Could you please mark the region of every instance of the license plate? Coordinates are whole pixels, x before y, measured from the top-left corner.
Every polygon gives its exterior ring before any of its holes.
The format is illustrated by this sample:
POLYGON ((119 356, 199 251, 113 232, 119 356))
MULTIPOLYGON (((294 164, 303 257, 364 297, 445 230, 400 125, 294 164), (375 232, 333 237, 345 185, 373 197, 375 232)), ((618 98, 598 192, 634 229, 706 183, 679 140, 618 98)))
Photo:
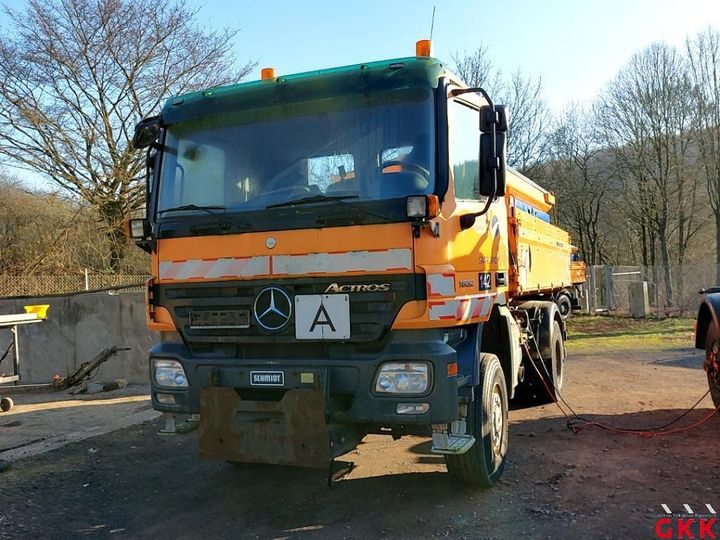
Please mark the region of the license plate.
POLYGON ((284 387, 284 371, 250 371, 250 382, 251 386, 261 386, 284 387))
POLYGON ((348 294, 329 294, 325 295, 295 295, 295 319, 296 339, 301 340, 342 340, 349 339, 351 334, 350 319, 350 303, 348 294))
POLYGON ((250 324, 250 312, 247 310, 219 310, 215 311, 194 311, 190 313, 190 329, 220 329, 249 328, 250 324))

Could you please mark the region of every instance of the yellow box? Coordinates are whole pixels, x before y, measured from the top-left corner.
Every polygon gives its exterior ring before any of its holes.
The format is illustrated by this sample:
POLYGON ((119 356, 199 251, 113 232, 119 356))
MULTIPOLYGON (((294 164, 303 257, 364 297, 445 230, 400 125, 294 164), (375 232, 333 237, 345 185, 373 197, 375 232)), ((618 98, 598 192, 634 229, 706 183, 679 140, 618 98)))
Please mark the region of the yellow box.
POLYGON ((28 305, 24 306, 25 312, 29 314, 35 313, 39 319, 47 319, 47 312, 50 306, 46 304, 42 305, 28 305))

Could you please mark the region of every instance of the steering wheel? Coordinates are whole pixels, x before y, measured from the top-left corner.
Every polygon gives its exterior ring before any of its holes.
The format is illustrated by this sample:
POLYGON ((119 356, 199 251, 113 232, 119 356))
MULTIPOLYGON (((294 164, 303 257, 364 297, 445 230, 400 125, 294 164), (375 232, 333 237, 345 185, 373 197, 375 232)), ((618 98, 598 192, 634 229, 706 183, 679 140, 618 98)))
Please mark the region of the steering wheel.
POLYGON ((415 163, 401 160, 393 160, 389 161, 383 162, 382 167, 383 169, 387 167, 394 166, 399 166, 403 169, 406 169, 417 173, 421 175, 427 179, 429 179, 430 175, 430 171, 422 166, 415 163))

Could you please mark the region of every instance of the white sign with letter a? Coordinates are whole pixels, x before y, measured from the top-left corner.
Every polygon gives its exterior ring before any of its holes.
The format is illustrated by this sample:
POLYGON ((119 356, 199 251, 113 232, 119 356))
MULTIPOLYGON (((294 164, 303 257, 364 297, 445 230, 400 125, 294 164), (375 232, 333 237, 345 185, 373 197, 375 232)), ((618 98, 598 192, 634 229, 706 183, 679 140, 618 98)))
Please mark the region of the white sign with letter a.
POLYGON ((341 340, 350 338, 350 319, 349 294, 328 294, 326 295, 301 295, 295 296, 295 318, 296 340, 341 340))

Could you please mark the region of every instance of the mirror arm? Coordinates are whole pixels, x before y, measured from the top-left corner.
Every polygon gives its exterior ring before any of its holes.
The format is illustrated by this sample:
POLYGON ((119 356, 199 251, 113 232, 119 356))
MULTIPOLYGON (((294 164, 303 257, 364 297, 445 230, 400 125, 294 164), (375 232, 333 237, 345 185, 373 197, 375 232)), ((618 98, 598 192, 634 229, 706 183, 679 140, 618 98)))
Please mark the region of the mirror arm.
POLYGON ((451 97, 456 97, 456 96, 468 93, 480 93, 487 102, 494 112, 495 110, 495 106, 492 100, 487 92, 483 88, 479 87, 474 87, 470 88, 455 89, 450 92, 451 97))
MULTIPOLYGON (((456 89, 451 92, 452 97, 466 93, 480 93, 484 97, 491 109, 495 118, 491 125, 492 143, 492 154, 497 161, 497 146, 496 133, 497 115, 494 103, 487 92, 482 88, 477 87, 473 88, 456 89)), ((497 192, 497 162, 493 166, 493 185, 492 196, 488 196, 485 206, 480 212, 465 214, 460 217, 460 222, 461 230, 465 230, 473 226, 477 217, 484 215, 488 212, 493 201, 495 200, 497 192)))

